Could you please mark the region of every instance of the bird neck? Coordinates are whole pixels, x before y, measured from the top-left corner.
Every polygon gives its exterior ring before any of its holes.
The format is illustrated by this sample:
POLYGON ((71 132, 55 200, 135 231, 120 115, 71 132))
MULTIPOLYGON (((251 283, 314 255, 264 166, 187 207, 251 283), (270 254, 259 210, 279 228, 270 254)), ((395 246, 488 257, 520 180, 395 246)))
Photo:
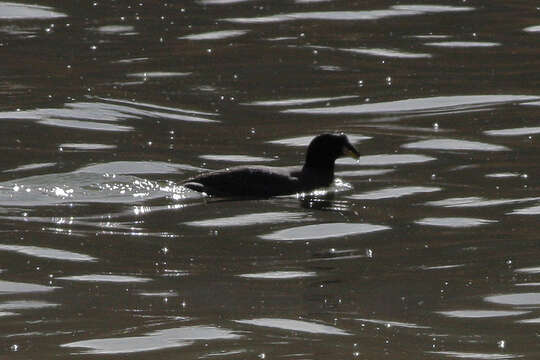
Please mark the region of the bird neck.
POLYGON ((333 173, 334 167, 335 159, 327 156, 322 156, 319 154, 313 154, 308 152, 307 156, 305 161, 304 168, 314 169, 327 171, 333 173))
POLYGON ((313 177, 319 180, 321 183, 320 185, 328 186, 334 179, 334 160, 325 161, 320 158, 315 159, 318 161, 310 161, 310 158, 308 157, 303 167, 302 172, 306 175, 310 177, 310 173, 314 175, 313 177))

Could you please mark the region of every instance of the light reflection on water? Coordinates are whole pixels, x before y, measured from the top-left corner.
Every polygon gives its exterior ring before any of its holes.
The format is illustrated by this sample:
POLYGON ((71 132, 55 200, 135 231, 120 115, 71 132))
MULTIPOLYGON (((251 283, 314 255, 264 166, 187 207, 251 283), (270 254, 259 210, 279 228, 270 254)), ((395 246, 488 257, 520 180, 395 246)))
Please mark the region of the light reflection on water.
POLYGON ((64 143, 59 145, 59 148, 66 150, 82 151, 97 150, 107 150, 114 149, 118 146, 115 145, 101 144, 75 143, 64 143))
POLYGON ((540 293, 517 293, 513 294, 509 294, 493 295, 485 297, 485 301, 488 302, 506 305, 524 306, 533 305, 537 306, 540 305, 540 293))
POLYGON ((336 238, 352 235, 369 233, 389 229, 387 226, 362 223, 357 224, 351 223, 329 223, 325 224, 309 225, 290 228, 259 236, 260 238, 265 240, 288 241, 297 241, 336 238))
POLYGON ((298 222, 313 221, 314 219, 310 216, 301 212, 268 212, 264 213, 245 214, 222 218, 216 218, 204 220, 199 220, 187 222, 185 224, 190 226, 203 227, 233 227, 255 225, 267 223, 275 224, 283 222, 298 222))
POLYGON ((524 28, 523 30, 527 32, 540 32, 540 25, 534 25, 536 26, 532 26, 524 28))
POLYGON ((534 267, 520 268, 515 270, 515 272, 521 273, 536 274, 540 274, 540 266, 536 266, 538 267, 534 267))
POLYGON ((351 196, 352 199, 361 200, 375 200, 393 198, 398 198, 404 196, 412 195, 422 193, 429 193, 439 191, 441 190, 441 188, 435 187, 407 186, 409 187, 395 187, 377 190, 363 193, 357 194, 351 196))
POLYGON ((20 301, 15 301, 0 303, 0 311, 7 310, 19 310, 38 309, 56 307, 60 305, 58 304, 48 303, 43 301, 39 301, 19 300, 20 301))
POLYGON ((433 56, 428 53, 415 53, 395 50, 395 49, 369 48, 344 48, 339 50, 350 53, 355 54, 359 54, 375 56, 393 58, 411 59, 426 58, 430 58, 433 56))
POLYGON ((269 271, 271 272, 259 273, 253 273, 243 274, 237 275, 240 277, 250 279, 260 279, 281 280, 290 279, 307 278, 316 276, 315 272, 291 271, 269 271))
POLYGON ((11 294, 31 293, 42 292, 48 292, 57 289, 57 287, 50 286, 46 286, 35 284, 14 282, 8 281, 0 280, 0 295, 11 294))
POLYGON ((415 221, 417 224, 421 225, 438 226, 443 227, 458 228, 462 227, 467 228, 472 227, 489 224, 497 221, 492 220, 475 218, 474 218, 446 217, 448 218, 425 218, 415 221))
POLYGON ((228 340, 238 339, 243 336, 226 329, 208 326, 187 326, 185 327, 173 328, 153 331, 140 336, 97 339, 80 341, 63 344, 62 347, 88 349, 78 352, 82 354, 109 354, 132 353, 146 351, 188 346, 193 345, 195 341, 228 340))
MULTIPOLYGON (((292 138, 282 139, 270 141, 269 143, 274 144, 290 146, 302 147, 306 147, 315 136, 311 135, 309 136, 304 136, 292 138)), ((347 134, 347 136, 352 145, 366 140, 371 139, 371 137, 362 135, 347 134)))
POLYGON ((200 155, 199 157, 206 160, 218 161, 237 162, 251 163, 252 162, 267 162, 274 161, 275 159, 245 155, 218 155, 208 154, 206 155, 200 155))
MULTIPOLYGON (((0 183, 0 204, 7 206, 40 206, 56 204, 68 204, 93 202, 112 203, 118 203, 141 202, 149 199, 162 198, 182 199, 195 196, 186 189, 172 182, 160 182, 126 174, 148 175, 153 174, 180 174, 182 170, 195 171, 200 169, 192 166, 165 162, 148 162, 135 161, 131 162, 115 162, 89 165, 68 173, 37 175, 0 183)), ((21 171, 20 167, 9 172, 21 171)), ((22 170, 29 170, 23 166, 22 170)))
POLYGON ((526 311, 517 311, 495 310, 456 310, 452 311, 442 311, 438 313, 447 317, 462 318, 489 318, 498 317, 517 316, 529 313, 526 311))
POLYGON ((409 16, 436 13, 470 11, 475 8, 469 7, 458 7, 438 5, 397 5, 383 10, 349 11, 302 12, 273 15, 265 17, 241 18, 226 18, 222 20, 234 23, 249 24, 255 24, 281 22, 300 20, 318 20, 341 21, 355 21, 376 20, 398 16, 409 16))
POLYGON ((383 325, 388 328, 393 327, 403 328, 422 329, 428 329, 431 327, 408 323, 399 322, 391 321, 387 321, 374 319, 370 319, 358 318, 359 319, 354 319, 356 320, 365 323, 371 323, 376 324, 383 325))
POLYGON ((115 283, 133 283, 146 282, 151 281, 151 279, 142 277, 123 275, 107 275, 95 274, 87 274, 85 275, 80 275, 60 277, 55 278, 58 280, 79 281, 84 282, 92 282, 115 283))
POLYGON ((104 25, 106 26, 101 26, 97 28, 96 27, 96 31, 106 34, 123 35, 134 35, 138 34, 133 26, 127 25, 104 25))
POLYGON ((536 358, 540 297, 537 227, 539 207, 537 142, 540 95, 536 89, 538 24, 533 22, 536 4, 497 1, 487 4, 378 4, 311 0, 276 3, 239 0, 132 3, 120 0, 113 2, 62 2, 32 5, 0 2, 0 37, 4 74, 0 79, 0 123, 2 162, 0 169, 0 327, 5 357, 44 358, 88 354, 120 354, 168 359, 228 357, 269 358, 459 358, 486 359, 536 358), (311 138, 321 132, 345 132, 362 155, 359 161, 341 158, 336 164, 336 181, 330 189, 269 199, 236 200, 204 197, 179 185, 185 179, 210 168, 262 162, 272 166, 300 165, 311 138))
POLYGON ((219 31, 202 33, 198 34, 184 35, 186 36, 179 37, 179 39, 194 40, 216 40, 232 38, 240 36, 245 34, 250 30, 221 30, 219 31))
POLYGON ((87 131, 100 131, 123 132, 127 132, 135 130, 130 126, 124 126, 112 124, 98 122, 94 122, 75 120, 67 120, 50 118, 37 121, 39 124, 44 125, 58 127, 70 128, 87 131))
POLYGON ((121 100, 109 99, 102 99, 107 102, 80 102, 68 103, 62 108, 46 108, 33 110, 0 112, 0 120, 32 120, 43 125, 72 128, 83 130, 104 131, 117 131, 122 132, 135 130, 132 126, 113 124, 110 122, 126 121, 130 119, 155 118, 164 118, 166 119, 193 122, 212 123, 219 121, 198 115, 208 116, 210 114, 195 111, 153 106, 149 104, 140 104, 121 100))
POLYGON ((485 134, 495 136, 515 136, 532 135, 540 133, 540 127, 524 127, 522 128, 501 129, 499 130, 488 130, 484 132, 485 134))
POLYGON ((128 77, 134 77, 146 79, 151 78, 165 78, 178 77, 182 77, 191 75, 191 73, 177 72, 144 72, 142 73, 135 73, 127 74, 128 77))
MULTIPOLYGON (((376 155, 372 155, 360 156, 358 163, 364 166, 383 166, 394 165, 409 164, 422 163, 432 161, 437 159, 432 157, 424 155, 410 154, 380 154, 376 155)), ((343 164, 354 164, 353 160, 349 159, 339 159, 336 163, 343 164)))
POLYGON ((429 42, 424 45, 430 46, 441 47, 458 48, 481 47, 494 47, 502 45, 495 42, 489 42, 469 41, 446 41, 442 42, 429 42))
MULTIPOLYGON (((356 98, 356 96, 338 96, 336 97, 331 97, 309 98, 296 99, 274 100, 270 100, 256 101, 242 104, 242 105, 261 106, 298 106, 307 104, 325 102, 339 100, 344 100, 356 98)), ((282 140, 273 141, 272 143, 281 143, 286 144, 287 140, 295 140, 297 139, 286 139, 282 140)), ((309 139, 313 138, 310 135, 309 139)), ((299 140, 304 138, 299 138, 299 140)), ((309 143, 307 141, 306 145, 309 143)))
POLYGON ((527 207, 514 210, 508 214, 523 215, 540 215, 540 205, 536 205, 536 206, 527 207))
POLYGON ((459 96, 446 96, 421 98, 401 100, 368 104, 347 105, 341 106, 312 108, 292 109, 284 110, 283 113, 315 114, 319 115, 326 114, 363 114, 386 113, 406 113, 439 112, 449 110, 470 110, 484 107, 487 111, 489 105, 537 100, 537 96, 513 95, 475 95, 463 96, 459 96))
POLYGON ((509 150, 506 146, 496 145, 478 142, 455 139, 433 139, 431 140, 425 140, 412 143, 408 143, 401 146, 404 148, 411 149, 425 149, 444 150, 467 151, 505 151, 509 150))
POLYGON ((60 175, 47 175, 24 178, 14 182, 0 184, 0 204, 7 206, 34 206, 58 204, 98 202, 109 203, 118 203, 139 202, 153 198, 160 198, 181 194, 185 191, 180 188, 163 186, 156 182, 125 175, 111 176, 83 172, 60 175), (62 177, 64 183, 60 186, 54 185, 62 177))
POLYGON ((300 320, 296 320, 276 318, 256 318, 258 319, 241 320, 237 320, 234 322, 241 324, 252 325, 273 328, 285 330, 312 333, 316 334, 339 335, 352 335, 345 331, 335 327, 311 322, 300 320))
POLYGON ((30 164, 22 165, 12 169, 3 170, 2 172, 6 173, 10 173, 40 169, 50 167, 52 167, 56 165, 56 163, 34 163, 30 164))
POLYGON ((54 9, 50 7, 44 6, 25 4, 20 4, 9 2, 0 2, 0 20, 8 20, 31 19, 53 19, 66 17, 68 15, 58 12, 54 11, 54 9))
POLYGON ((42 258, 61 260, 74 261, 95 261, 98 259, 84 254, 71 252, 69 251, 54 249, 32 246, 14 245, 0 244, 0 251, 10 251, 26 255, 31 256, 42 258))
POLYGON ((440 355, 452 359, 469 359, 492 360, 500 360, 521 358, 524 357, 520 354, 511 354, 489 353, 476 353, 468 352, 446 351, 430 351, 429 354, 440 355))
POLYGON ((427 205, 440 207, 455 208, 471 208, 484 207, 505 205, 514 204, 518 204, 527 202, 536 201, 540 200, 540 197, 531 197, 511 199, 486 199, 479 197, 471 196, 473 197, 451 198, 441 200, 431 201, 424 203, 427 205))

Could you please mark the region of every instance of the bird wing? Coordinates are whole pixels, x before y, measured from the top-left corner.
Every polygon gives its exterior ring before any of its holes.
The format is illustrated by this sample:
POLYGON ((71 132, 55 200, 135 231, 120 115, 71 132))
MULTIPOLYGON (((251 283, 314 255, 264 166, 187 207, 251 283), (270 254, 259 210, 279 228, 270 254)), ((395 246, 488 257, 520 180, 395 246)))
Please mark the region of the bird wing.
POLYGON ((194 190, 204 192, 210 195, 221 196, 257 196, 266 197, 280 195, 292 194, 301 191, 301 183, 298 178, 299 170, 295 167, 279 168, 281 167, 255 166, 240 166, 211 172, 194 177, 186 181, 183 185, 194 190))

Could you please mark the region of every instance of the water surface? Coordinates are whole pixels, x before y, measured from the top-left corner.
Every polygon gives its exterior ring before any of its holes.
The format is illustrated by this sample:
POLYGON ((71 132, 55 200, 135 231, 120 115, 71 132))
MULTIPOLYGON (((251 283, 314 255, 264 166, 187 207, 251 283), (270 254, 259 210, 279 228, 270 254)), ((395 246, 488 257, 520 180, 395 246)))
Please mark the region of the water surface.
POLYGON ((0 359, 66 358, 141 359, 538 359, 540 355, 540 252, 538 248, 540 96, 540 25, 537 2, 362 2, 303 0, 278 2, 241 0, 68 2, 38 0, 30 3, 0 2, 0 49, 3 61, 0 77, 0 311, 0 359), (245 200, 208 198, 181 186, 182 180, 206 170, 246 164, 277 166, 301 164, 311 138, 322 132, 345 132, 361 154, 360 160, 340 159, 336 165, 337 180, 331 187, 308 194, 245 200))

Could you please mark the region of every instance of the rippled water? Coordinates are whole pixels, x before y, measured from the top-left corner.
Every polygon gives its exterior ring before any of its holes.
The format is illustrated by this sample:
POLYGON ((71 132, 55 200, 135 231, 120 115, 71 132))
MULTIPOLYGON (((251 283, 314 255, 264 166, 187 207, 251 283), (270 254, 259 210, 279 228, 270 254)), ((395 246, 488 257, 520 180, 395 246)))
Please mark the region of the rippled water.
POLYGON ((0 145, 3 153, 0 171, 0 357, 8 359, 53 358, 98 358, 355 359, 539 359, 540 259, 538 224, 540 212, 539 169, 540 99, 540 22, 537 2, 384 3, 305 0, 270 2, 243 0, 205 0, 185 2, 118 2, 0 2, 0 50, 4 56, 0 82, 0 145), (360 160, 339 159, 335 185, 321 191, 262 200, 208 199, 178 184, 201 171, 248 163, 282 166, 300 163, 313 135, 343 130, 361 153, 360 160))

